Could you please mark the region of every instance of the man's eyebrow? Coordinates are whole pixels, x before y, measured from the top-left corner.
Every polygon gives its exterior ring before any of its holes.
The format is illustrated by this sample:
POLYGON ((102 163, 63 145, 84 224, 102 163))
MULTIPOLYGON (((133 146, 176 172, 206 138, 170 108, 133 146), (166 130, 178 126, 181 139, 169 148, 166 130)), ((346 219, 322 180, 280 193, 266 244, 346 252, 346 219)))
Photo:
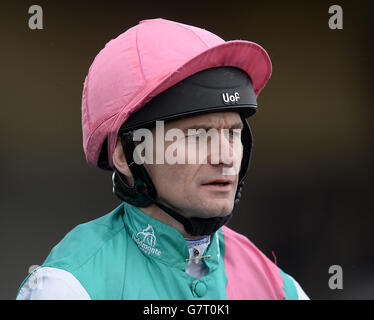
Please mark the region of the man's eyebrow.
MULTIPOLYGON (((210 129, 215 128, 214 126, 205 124, 202 124, 198 125, 183 126, 181 129, 181 130, 186 131, 190 129, 195 130, 201 129, 205 129, 207 131, 210 129)), ((243 124, 240 120, 240 122, 237 122, 231 125, 229 126, 231 127, 224 127, 227 129, 243 129, 243 124)))

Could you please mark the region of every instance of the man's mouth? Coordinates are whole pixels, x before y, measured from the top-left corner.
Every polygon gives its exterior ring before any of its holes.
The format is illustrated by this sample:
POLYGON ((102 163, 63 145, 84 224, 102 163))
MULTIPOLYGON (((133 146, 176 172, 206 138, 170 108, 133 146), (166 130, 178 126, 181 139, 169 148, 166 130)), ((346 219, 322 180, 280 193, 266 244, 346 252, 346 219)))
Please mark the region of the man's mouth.
POLYGON ((223 179, 215 179, 217 180, 213 180, 207 183, 203 183, 202 186, 203 187, 207 189, 212 191, 227 192, 231 190, 232 188, 232 182, 231 180, 223 179))

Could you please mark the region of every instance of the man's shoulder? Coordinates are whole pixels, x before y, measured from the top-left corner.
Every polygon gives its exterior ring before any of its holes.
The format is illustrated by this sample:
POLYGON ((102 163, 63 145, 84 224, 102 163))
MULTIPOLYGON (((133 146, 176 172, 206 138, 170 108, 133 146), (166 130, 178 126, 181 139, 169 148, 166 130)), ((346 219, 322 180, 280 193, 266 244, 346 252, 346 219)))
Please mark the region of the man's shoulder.
POLYGON ((263 259, 272 264, 274 263, 269 259, 267 257, 249 238, 242 234, 241 234, 226 226, 222 227, 222 229, 224 236, 226 245, 234 247, 243 254, 250 254, 255 255, 263 259))
POLYGON ((74 270, 87 261, 109 242, 123 231, 124 227, 122 217, 123 209, 122 204, 102 217, 78 225, 68 232, 60 242, 55 246, 54 246, 43 265, 61 268, 68 271, 74 270))
MULTIPOLYGON (((224 235, 225 249, 225 258, 228 265, 228 268, 235 277, 239 277, 244 274, 246 278, 253 278, 251 280, 252 286, 256 286, 256 281, 260 281, 258 288, 263 288, 264 283, 262 279, 267 279, 266 283, 271 283, 277 290, 281 289, 283 290, 276 295, 285 299, 298 299, 300 300, 309 299, 297 281, 291 276, 283 271, 276 263, 272 261, 245 236, 225 226, 221 228, 224 235)), ((242 278, 238 283, 245 283, 246 279, 242 278)))
POLYGON ((121 288, 113 289, 122 275, 112 270, 108 273, 108 268, 112 268, 119 258, 122 262, 125 255, 124 249, 128 237, 124 227, 123 218, 123 203, 111 212, 99 218, 78 225, 69 232, 65 236, 51 251, 43 264, 28 275, 21 285, 17 299, 85 299, 105 297, 105 295, 117 297, 121 288), (111 282, 111 292, 105 291, 107 282, 111 282), (109 273, 112 277, 108 277, 109 273))

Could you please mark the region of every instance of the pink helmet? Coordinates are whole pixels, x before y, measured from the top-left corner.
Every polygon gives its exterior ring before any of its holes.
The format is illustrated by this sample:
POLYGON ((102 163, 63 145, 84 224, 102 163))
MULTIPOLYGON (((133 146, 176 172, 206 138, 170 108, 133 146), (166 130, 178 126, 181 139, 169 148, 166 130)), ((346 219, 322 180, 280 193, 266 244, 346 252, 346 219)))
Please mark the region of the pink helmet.
POLYGON ((270 78, 272 69, 270 58, 264 49, 256 43, 241 40, 225 41, 216 35, 204 29, 160 18, 144 20, 109 42, 99 53, 94 60, 85 79, 82 100, 82 116, 83 146, 87 162, 95 166, 105 169, 113 168, 112 157, 116 143, 119 129, 129 116, 147 104, 152 98, 186 78, 198 72, 209 68, 221 66, 230 66, 239 68, 246 72, 251 80, 256 98, 270 78), (99 159, 100 154, 105 154, 104 165, 99 159))

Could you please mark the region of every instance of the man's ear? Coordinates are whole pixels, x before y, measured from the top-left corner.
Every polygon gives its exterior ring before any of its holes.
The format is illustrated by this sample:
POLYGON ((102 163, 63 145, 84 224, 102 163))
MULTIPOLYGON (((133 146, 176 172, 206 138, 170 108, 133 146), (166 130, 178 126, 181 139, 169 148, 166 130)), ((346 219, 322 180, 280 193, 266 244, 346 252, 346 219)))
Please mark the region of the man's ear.
POLYGON ((117 137, 117 141, 115 149, 113 153, 112 159, 113 163, 118 171, 122 173, 126 178, 126 179, 130 186, 134 186, 134 180, 131 171, 128 166, 123 150, 122 144, 120 138, 121 137, 117 137))

